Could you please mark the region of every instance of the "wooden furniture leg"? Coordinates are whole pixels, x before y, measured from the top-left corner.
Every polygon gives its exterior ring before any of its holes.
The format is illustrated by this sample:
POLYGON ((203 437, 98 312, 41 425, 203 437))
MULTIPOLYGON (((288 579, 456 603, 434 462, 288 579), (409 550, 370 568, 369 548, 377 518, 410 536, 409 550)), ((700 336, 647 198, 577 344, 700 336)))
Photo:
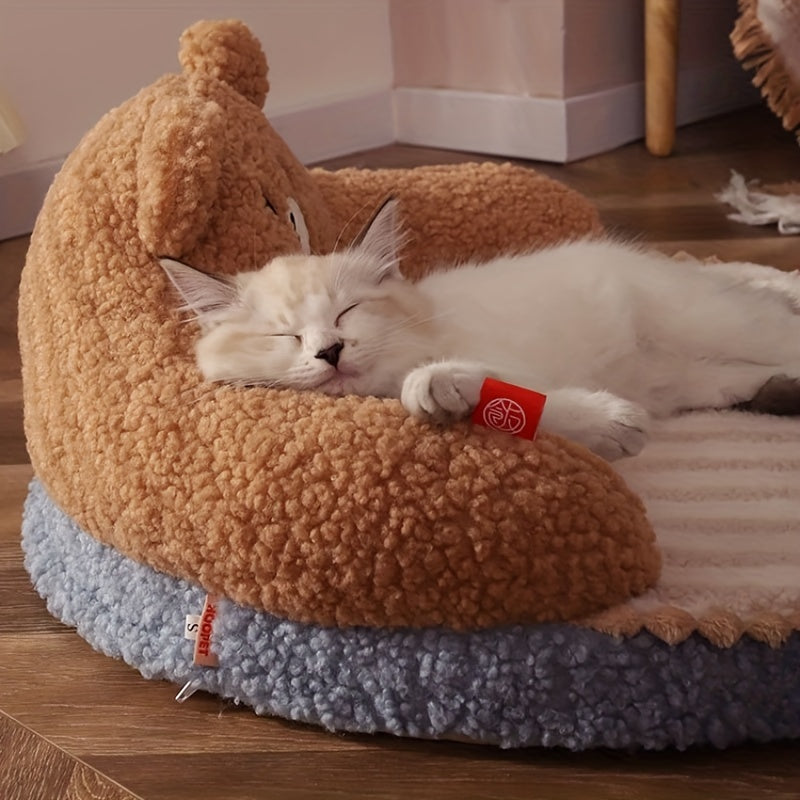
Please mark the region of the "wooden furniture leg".
POLYGON ((678 34, 680 11, 680 0, 645 0, 645 111, 646 145, 651 154, 665 156, 670 154, 674 146, 677 73, 678 34))

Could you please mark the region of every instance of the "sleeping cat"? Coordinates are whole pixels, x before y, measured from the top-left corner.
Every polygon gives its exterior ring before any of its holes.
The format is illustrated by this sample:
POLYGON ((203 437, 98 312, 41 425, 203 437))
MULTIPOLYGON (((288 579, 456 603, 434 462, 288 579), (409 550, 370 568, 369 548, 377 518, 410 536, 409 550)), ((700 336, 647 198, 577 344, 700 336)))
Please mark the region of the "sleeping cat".
POLYGON ((402 241, 396 200, 388 200, 352 247, 325 256, 295 255, 277 257, 261 269, 224 279, 214 277, 164 258, 162 265, 203 329, 195 351, 199 368, 208 380, 332 393, 397 397, 411 414, 443 424, 467 417, 477 403, 482 382, 487 375, 547 394, 540 428, 577 441, 609 460, 637 453, 645 442, 649 417, 670 415, 683 410, 762 402, 777 393, 782 414, 800 412, 800 276, 750 264, 700 266, 608 240, 581 240, 527 254, 435 272, 413 284, 401 276, 397 257, 402 241))

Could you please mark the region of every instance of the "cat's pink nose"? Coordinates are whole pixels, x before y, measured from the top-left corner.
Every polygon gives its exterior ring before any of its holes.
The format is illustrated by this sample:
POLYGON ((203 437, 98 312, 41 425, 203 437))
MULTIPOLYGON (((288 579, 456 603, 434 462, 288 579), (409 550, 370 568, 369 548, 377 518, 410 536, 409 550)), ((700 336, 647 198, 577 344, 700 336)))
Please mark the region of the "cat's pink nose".
POLYGON ((320 350, 315 354, 315 358, 321 359, 335 367, 337 366, 339 360, 340 354, 343 349, 344 345, 342 342, 338 342, 328 347, 320 350))

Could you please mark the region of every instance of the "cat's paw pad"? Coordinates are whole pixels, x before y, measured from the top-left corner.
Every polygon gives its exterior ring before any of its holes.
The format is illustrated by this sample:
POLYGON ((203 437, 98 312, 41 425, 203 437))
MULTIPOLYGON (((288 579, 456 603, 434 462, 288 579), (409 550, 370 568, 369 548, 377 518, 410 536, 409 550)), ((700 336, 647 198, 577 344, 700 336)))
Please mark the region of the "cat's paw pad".
POLYGON ((611 461, 636 455, 642 450, 648 437, 649 415, 642 407, 624 400, 615 399, 606 403, 603 410, 605 418, 591 429, 584 443, 592 451, 606 460, 611 461))
POLYGON ((414 416, 441 424, 451 423, 466 418, 476 406, 480 395, 480 388, 485 377, 485 370, 472 365, 446 362, 422 366, 413 370, 407 376, 402 384, 401 403, 414 416))

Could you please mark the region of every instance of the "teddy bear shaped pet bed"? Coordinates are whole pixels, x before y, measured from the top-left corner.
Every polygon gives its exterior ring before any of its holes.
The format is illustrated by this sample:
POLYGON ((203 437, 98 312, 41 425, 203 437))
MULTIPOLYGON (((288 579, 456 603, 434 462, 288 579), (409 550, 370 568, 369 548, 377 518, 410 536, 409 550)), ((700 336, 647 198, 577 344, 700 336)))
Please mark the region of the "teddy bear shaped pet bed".
POLYGON ((165 76, 107 115, 84 137, 53 183, 36 224, 21 284, 19 324, 28 446, 35 472, 24 514, 23 541, 30 578, 52 612, 105 654, 123 659, 144 674, 246 703, 258 711, 335 729, 461 739, 507 746, 662 747, 800 736, 798 490, 800 430, 794 422, 731 412, 696 414, 662 424, 643 454, 614 469, 578 445, 544 434, 532 442, 464 423, 441 430, 409 417, 397 401, 204 383, 192 358, 196 326, 182 319, 158 260, 170 256, 219 275, 254 269, 281 252, 325 252, 352 240, 384 196, 398 197, 409 237, 402 254, 403 269, 411 279, 440 264, 477 259, 601 231, 591 203, 558 183, 520 166, 481 164, 379 171, 305 169, 274 131, 261 111, 268 89, 266 60, 258 42, 242 22, 196 23, 180 39, 181 73, 165 76))

